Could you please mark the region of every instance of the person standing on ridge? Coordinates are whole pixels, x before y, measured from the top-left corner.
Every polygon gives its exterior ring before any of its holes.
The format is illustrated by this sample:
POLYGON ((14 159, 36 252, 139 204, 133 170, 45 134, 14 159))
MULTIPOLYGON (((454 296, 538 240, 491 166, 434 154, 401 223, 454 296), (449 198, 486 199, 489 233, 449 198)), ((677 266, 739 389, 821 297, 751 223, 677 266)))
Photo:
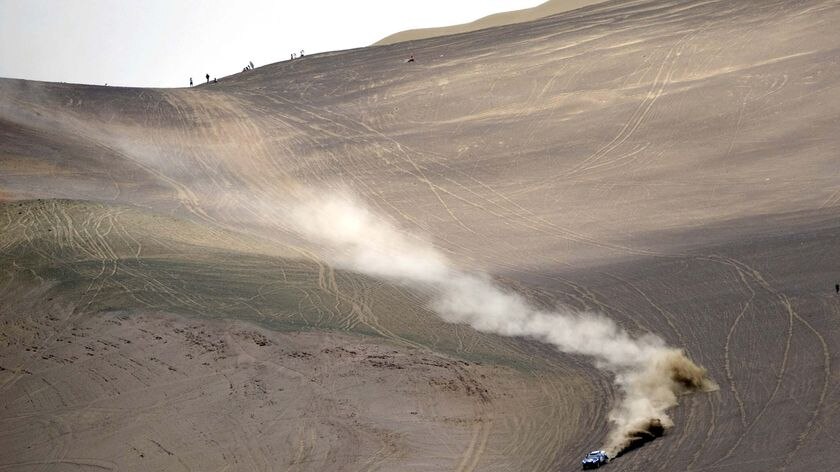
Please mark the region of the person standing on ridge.
POLYGON ((189 82, 190 87, 194 86, 193 85, 193 80, 191 76, 189 82))
POLYGON ((209 79, 210 77, 208 72, 206 75, 206 79, 207 83, 209 83, 209 79))

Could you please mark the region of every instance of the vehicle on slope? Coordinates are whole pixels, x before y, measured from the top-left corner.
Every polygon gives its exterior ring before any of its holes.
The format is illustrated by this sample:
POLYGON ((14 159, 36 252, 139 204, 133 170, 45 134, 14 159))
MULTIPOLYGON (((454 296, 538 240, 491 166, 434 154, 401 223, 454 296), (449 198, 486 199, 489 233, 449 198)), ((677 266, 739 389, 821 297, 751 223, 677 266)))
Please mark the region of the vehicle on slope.
POLYGON ((582 461, 582 469, 592 469, 599 468, 609 462, 609 457, 605 451, 601 450, 596 450, 598 451, 593 451, 587 454, 582 461))

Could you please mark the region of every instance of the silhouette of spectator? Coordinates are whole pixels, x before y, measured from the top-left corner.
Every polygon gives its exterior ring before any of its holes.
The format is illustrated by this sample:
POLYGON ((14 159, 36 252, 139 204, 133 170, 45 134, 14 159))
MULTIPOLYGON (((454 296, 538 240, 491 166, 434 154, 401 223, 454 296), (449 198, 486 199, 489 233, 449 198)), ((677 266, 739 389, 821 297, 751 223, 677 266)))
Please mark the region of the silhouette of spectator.
POLYGON ((300 56, 301 58, 304 57, 304 52, 303 48, 300 52, 300 56))
POLYGON ((209 83, 209 79, 210 77, 208 72, 206 75, 206 79, 207 83, 209 83))
POLYGON ((191 88, 193 85, 193 80, 191 76, 189 82, 191 88))

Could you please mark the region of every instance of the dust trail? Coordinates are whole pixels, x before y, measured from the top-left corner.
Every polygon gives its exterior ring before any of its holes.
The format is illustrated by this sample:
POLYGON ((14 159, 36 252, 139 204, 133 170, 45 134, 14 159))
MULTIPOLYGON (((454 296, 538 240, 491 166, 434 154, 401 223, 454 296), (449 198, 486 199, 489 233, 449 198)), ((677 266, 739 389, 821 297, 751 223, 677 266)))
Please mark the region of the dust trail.
POLYGON ((322 246, 328 259, 336 266, 390 280, 405 285, 426 290, 432 293, 431 307, 445 320, 452 323, 465 323, 480 331, 503 335, 528 337, 553 345, 562 352, 590 356, 598 368, 612 373, 623 397, 610 414, 612 428, 604 448, 612 458, 659 435, 674 424, 665 411, 677 404, 680 394, 717 388, 704 369, 695 364, 680 350, 666 346, 662 339, 652 334, 633 337, 609 319, 597 313, 579 312, 563 307, 548 311, 531 306, 522 296, 495 284, 488 275, 460 270, 431 244, 415 236, 405 234, 374 213, 348 193, 332 191, 312 194, 288 213, 294 229, 322 246))

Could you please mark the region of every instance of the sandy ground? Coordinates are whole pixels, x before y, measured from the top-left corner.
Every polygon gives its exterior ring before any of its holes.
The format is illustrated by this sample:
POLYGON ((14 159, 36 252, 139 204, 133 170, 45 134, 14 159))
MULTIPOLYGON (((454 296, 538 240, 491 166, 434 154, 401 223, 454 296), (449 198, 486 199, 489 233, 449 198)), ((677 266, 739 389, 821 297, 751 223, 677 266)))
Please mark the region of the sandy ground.
POLYGON ((473 469, 480 458, 492 457, 490 470, 510 470, 523 462, 505 447, 519 415, 517 406, 531 401, 540 390, 509 369, 481 365, 441 356, 426 350, 395 347, 374 339, 319 333, 280 333, 233 321, 208 321, 161 315, 107 315, 70 323, 50 315, 45 320, 13 320, 4 312, 4 348, 0 356, 3 381, 16 374, 22 378, 5 390, 2 414, 4 468, 20 470, 77 470, 100 469, 139 470, 310 470, 315 463, 323 470, 394 469, 416 470, 473 469), (12 364, 24 357, 26 368, 13 371, 12 364), (38 339, 48 332, 51 340, 38 339))
POLYGON ((145 469, 242 470, 288 468, 303 470, 346 470, 571 470, 584 452, 602 444, 614 395, 609 379, 586 362, 526 340, 496 337, 445 323, 427 309, 424 294, 327 265, 313 245, 295 236, 277 208, 306 188, 348 188, 406 233, 424 235, 465 270, 482 270, 540 307, 562 305, 605 313, 633 333, 655 332, 708 367, 721 390, 682 399, 669 434, 609 465, 627 471, 834 471, 840 464, 830 452, 840 438, 838 254, 840 79, 840 6, 834 1, 699 2, 678 0, 606 3, 529 22, 458 35, 322 55, 274 64, 192 89, 154 90, 0 80, 0 307, 4 329, 0 351, 0 468, 15 470, 145 469), (272 343, 261 346, 243 333, 257 333, 272 343))

